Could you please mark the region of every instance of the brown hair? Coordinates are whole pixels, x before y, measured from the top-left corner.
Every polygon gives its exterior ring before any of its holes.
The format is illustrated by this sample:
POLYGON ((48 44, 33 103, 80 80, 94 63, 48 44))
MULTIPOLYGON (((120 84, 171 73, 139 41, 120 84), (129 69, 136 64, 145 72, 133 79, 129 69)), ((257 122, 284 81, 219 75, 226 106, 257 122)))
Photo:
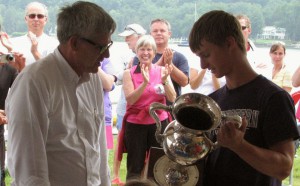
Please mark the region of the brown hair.
POLYGON ((279 47, 283 48, 284 52, 285 55, 286 53, 286 48, 284 44, 280 42, 279 42, 272 44, 272 45, 270 49, 270 53, 274 53, 277 49, 278 51, 278 48, 281 48, 279 47))
POLYGON ((204 40, 219 46, 223 46, 229 36, 232 36, 236 41, 240 49, 245 53, 246 53, 244 37, 241 31, 241 27, 238 21, 233 15, 221 10, 214 10, 209 12, 208 12, 201 16, 194 24, 190 33, 189 38, 189 45, 191 49, 194 53, 200 49, 202 44, 200 43, 204 40))
POLYGON ((152 24, 159 22, 164 23, 166 26, 167 24, 168 31, 171 31, 171 25, 167 20, 158 18, 153 20, 152 20, 150 24, 150 31, 151 29, 152 24))
POLYGON ((71 36, 78 36, 80 37, 87 36, 112 34, 116 28, 116 24, 112 17, 101 7, 94 3, 82 1, 78 1, 74 3, 61 8, 57 16, 57 37, 60 43, 66 43, 71 36))

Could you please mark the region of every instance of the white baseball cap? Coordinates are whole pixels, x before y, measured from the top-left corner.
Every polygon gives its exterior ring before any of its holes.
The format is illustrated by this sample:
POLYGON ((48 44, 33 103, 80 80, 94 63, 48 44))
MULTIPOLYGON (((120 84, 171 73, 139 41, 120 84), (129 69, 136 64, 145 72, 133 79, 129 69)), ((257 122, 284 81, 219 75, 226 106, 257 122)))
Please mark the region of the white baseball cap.
POLYGON ((117 35, 124 37, 129 36, 133 34, 143 35, 146 34, 146 31, 141 25, 137 24, 130 24, 125 27, 123 32, 117 35))

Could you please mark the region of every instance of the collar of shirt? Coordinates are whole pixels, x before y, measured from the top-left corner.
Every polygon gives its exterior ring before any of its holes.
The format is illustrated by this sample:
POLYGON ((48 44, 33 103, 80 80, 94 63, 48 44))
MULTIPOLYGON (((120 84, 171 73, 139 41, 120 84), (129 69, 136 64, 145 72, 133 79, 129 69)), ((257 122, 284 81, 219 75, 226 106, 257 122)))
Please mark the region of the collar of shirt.
POLYGON ((90 74, 88 73, 84 73, 81 77, 77 75, 75 71, 73 70, 69 64, 64 58, 61 54, 57 47, 54 52, 55 56, 61 59, 58 63, 58 66, 64 76, 65 80, 72 83, 77 84, 77 86, 81 84, 82 83, 86 82, 90 80, 90 74))

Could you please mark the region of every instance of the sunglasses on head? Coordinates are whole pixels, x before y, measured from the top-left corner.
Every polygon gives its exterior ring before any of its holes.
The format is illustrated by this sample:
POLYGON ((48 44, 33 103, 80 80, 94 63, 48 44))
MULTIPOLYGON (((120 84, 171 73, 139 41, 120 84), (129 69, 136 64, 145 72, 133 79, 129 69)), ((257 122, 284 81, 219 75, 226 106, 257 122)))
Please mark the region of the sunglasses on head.
POLYGON ((125 29, 123 30, 134 31, 136 33, 137 33, 136 30, 130 27, 125 27, 125 29))
POLYGON ((43 15, 44 14, 28 14, 27 16, 31 19, 35 19, 37 17, 38 19, 42 19, 47 16, 43 15))
POLYGON ((244 30, 249 27, 247 26, 241 26, 242 30, 244 30))

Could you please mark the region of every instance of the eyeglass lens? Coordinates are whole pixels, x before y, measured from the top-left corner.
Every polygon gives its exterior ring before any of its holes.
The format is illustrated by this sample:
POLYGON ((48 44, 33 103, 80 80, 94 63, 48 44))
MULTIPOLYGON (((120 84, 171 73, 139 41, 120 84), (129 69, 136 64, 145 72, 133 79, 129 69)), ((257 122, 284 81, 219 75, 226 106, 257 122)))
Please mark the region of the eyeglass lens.
POLYGON ((38 19, 42 19, 46 16, 42 14, 30 14, 27 16, 31 19, 35 19, 36 16, 38 19))
POLYGON ((108 45, 101 48, 100 50, 100 54, 102 54, 103 53, 111 47, 113 43, 113 41, 111 41, 108 45))
POLYGON ((95 46, 95 47, 100 49, 100 54, 102 54, 103 53, 111 47, 113 43, 113 41, 109 41, 111 42, 106 46, 97 45, 97 44, 90 40, 86 38, 81 37, 80 39, 81 39, 89 43, 90 44, 95 46))

